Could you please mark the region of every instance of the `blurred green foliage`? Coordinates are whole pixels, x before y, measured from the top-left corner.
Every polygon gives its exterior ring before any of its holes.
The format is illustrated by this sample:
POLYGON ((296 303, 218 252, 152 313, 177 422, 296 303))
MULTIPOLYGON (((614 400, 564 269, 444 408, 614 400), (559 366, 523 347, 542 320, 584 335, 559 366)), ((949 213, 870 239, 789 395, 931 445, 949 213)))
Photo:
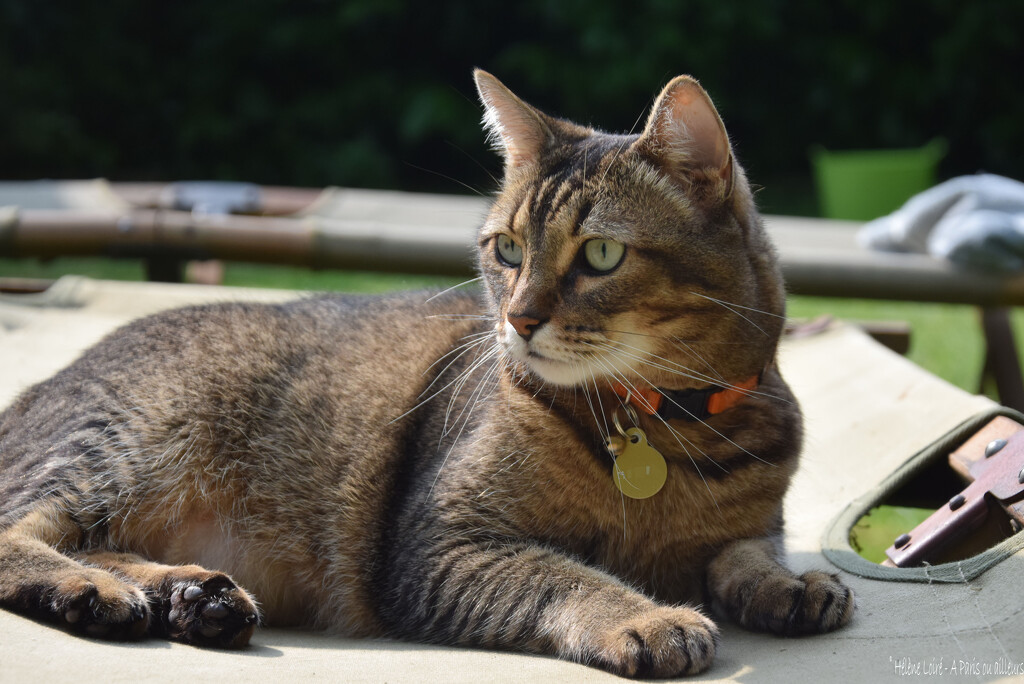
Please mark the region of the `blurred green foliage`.
POLYGON ((762 184, 808 175, 807 150, 815 142, 834 149, 915 146, 941 134, 951 142, 943 176, 986 170, 1024 178, 1024 88, 1020 88, 1024 4, 1018 0, 870 0, 730 2, 726 0, 524 0, 520 2, 361 0, 182 0, 162 3, 134 0, 85 3, 69 0, 0 0, 0 179, 107 177, 118 180, 230 179, 269 184, 319 186, 331 184, 456 192, 492 189, 501 163, 485 148, 469 71, 476 65, 492 71, 529 101, 552 113, 609 129, 627 130, 637 126, 660 85, 679 72, 697 75, 717 102, 751 178, 762 184))

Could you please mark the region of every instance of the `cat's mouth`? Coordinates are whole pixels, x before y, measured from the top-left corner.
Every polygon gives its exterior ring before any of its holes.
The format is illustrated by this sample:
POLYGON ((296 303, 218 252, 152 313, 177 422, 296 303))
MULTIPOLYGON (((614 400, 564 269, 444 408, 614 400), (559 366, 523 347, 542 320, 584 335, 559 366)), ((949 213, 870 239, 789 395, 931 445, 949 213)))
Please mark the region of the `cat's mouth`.
POLYGON ((583 360, 577 360, 565 361, 553 358, 530 350, 526 356, 526 365, 539 377, 546 382, 562 386, 575 386, 583 384, 590 379, 591 375, 588 368, 590 364, 583 360))
POLYGON ((582 360, 575 354, 562 348, 547 330, 541 331, 531 336, 529 340, 524 339, 506 326, 503 337, 503 343, 511 358, 520 363, 545 382, 560 385, 577 385, 582 377, 582 360))
POLYGON ((598 349, 595 344, 587 345, 582 342, 567 344, 560 339, 556 331, 541 329, 528 340, 516 335, 505 335, 505 345, 513 359, 520 362, 546 383, 562 386, 575 386, 592 385, 602 379, 619 377, 631 370, 622 361, 613 359, 598 349))

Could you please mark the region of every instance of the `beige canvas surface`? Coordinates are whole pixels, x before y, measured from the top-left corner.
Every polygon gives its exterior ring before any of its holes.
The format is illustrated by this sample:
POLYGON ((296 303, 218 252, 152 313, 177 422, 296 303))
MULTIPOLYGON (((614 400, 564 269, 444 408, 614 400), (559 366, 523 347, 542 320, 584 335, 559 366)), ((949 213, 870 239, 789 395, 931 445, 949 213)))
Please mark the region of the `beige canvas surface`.
MULTIPOLYGON (((716 665, 698 680, 755 682, 890 681, 941 676, 966 681, 1002 680, 1000 673, 1024 672, 1024 556, 1019 552, 970 582, 952 584, 883 582, 842 574, 858 596, 858 611, 851 626, 828 636, 787 639, 745 632, 723 621, 723 636, 716 665)), ((794 568, 833 568, 821 553, 821 538, 829 522, 853 499, 869 491, 911 455, 964 420, 990 407, 991 403, 950 386, 882 348, 853 328, 836 324, 824 333, 784 342, 781 364, 802 405, 807 419, 807 444, 802 464, 786 502, 788 554, 794 568)), ((541 657, 395 643, 355 641, 295 630, 258 631, 252 647, 242 652, 215 652, 154 640, 133 644, 110 644, 77 637, 0 610, 0 682, 52 681, 175 681, 506 682, 599 682, 617 679, 592 669, 541 657)), ((44 295, 0 296, 0 406, 5 405, 25 386, 54 372, 102 335, 132 317, 191 302, 243 299, 280 300, 295 293, 149 284, 117 284, 68 277, 44 295)))

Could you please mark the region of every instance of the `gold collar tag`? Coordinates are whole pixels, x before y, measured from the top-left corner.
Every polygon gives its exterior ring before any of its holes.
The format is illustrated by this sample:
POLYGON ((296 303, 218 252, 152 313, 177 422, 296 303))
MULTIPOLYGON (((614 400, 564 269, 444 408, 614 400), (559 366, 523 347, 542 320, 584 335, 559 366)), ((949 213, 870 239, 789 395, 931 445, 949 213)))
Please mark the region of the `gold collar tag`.
POLYGON ((667 477, 667 464, 662 454, 648 443, 646 435, 640 428, 634 427, 622 431, 624 439, 616 441, 614 452, 616 457, 613 467, 613 478, 616 486, 626 496, 636 499, 646 499, 658 493, 665 484, 667 477))

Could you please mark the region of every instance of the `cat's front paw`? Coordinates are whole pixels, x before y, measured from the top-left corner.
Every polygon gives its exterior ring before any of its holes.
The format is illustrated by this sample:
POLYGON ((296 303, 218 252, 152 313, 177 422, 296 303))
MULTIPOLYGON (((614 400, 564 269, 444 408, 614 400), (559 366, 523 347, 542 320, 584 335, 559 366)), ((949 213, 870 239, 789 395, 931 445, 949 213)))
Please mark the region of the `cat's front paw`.
POLYGON ((621 676, 632 677, 668 677, 697 674, 708 668, 714 659, 719 629, 712 621, 695 609, 687 607, 656 607, 617 625, 603 635, 598 651, 593 658, 593 664, 621 676))
POLYGON ((740 622, 750 628, 791 636, 829 632, 848 623, 854 613, 855 603, 852 591, 841 582, 837 576, 819 571, 809 571, 798 577, 793 577, 781 574, 766 578, 758 583, 740 617, 740 622))
POLYGON ((59 620, 72 630, 92 637, 114 639, 137 639, 145 634, 149 624, 150 614, 145 595, 138 589, 122 582, 101 571, 87 570, 85 574, 67 577, 54 588, 49 608, 59 620))
POLYGON ((235 648, 247 645, 259 621, 258 610, 251 598, 226 575, 219 573, 210 573, 204 578, 191 578, 179 581, 171 585, 166 616, 166 628, 169 637, 197 645, 224 648, 235 648))

